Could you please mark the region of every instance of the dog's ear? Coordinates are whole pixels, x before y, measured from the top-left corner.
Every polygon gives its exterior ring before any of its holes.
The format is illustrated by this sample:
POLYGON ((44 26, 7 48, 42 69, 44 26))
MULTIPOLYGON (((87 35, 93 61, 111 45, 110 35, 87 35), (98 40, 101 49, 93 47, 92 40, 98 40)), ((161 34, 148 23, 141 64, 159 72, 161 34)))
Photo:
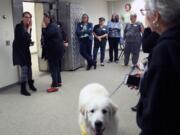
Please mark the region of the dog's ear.
POLYGON ((111 100, 111 116, 114 116, 116 113, 118 109, 117 105, 115 105, 111 100))
POLYGON ((84 116, 85 116, 85 107, 83 105, 80 109, 80 113, 84 116))
POLYGON ((85 113, 85 108, 82 106, 80 109, 80 112, 84 117, 85 113))
POLYGON ((83 105, 80 109, 80 111, 81 115, 85 118, 83 119, 88 119, 87 111, 83 105))

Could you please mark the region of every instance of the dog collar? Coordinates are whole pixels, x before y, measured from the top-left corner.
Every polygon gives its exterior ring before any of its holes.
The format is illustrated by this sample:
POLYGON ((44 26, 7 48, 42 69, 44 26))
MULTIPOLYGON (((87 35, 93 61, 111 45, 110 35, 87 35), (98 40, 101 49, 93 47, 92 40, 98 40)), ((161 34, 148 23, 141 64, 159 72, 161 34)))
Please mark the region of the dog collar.
POLYGON ((82 124, 80 125, 81 131, 81 135, 88 135, 86 127, 84 124, 82 124))

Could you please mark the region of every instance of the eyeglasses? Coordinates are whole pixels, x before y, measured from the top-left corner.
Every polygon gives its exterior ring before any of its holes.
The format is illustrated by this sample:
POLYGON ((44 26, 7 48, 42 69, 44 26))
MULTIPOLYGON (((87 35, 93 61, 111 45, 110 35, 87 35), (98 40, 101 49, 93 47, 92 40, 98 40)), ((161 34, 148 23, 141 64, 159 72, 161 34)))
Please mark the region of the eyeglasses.
POLYGON ((140 9, 141 14, 144 16, 146 15, 149 10, 150 12, 150 9, 140 9))

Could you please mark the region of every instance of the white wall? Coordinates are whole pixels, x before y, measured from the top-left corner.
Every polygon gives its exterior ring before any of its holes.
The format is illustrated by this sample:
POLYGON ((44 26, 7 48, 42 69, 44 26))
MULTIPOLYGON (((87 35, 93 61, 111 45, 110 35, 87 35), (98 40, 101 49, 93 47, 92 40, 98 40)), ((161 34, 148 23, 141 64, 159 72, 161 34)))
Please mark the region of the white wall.
POLYGON ((81 3, 81 4, 83 8, 83 12, 88 14, 90 18, 90 20, 94 25, 98 23, 98 18, 101 17, 105 17, 106 20, 108 20, 108 3, 104 0, 82 0, 81 3))
POLYGON ((14 32, 12 16, 12 11, 11 0, 2 0, 4 1, 0 1, 0 28, 1 32, 0 41, 0 88, 4 87, 8 85, 10 85, 14 83, 18 82, 18 72, 17 67, 15 67, 13 66, 12 57, 12 44, 14 36, 14 32), (10 41, 10 45, 8 45, 7 47, 6 42, 8 40, 10 41), (2 18, 3 14, 4 15, 8 18, 4 19, 2 18))
MULTIPOLYGON (((106 20, 108 20, 108 2, 105 0, 65 0, 66 1, 72 2, 75 3, 79 3, 81 6, 83 10, 83 13, 87 13, 88 14, 90 18, 90 23, 91 21, 94 25, 98 23, 98 18, 101 17, 105 17, 106 20)), ((60 0, 60 1, 64 1, 64 0, 60 0)))
POLYGON ((132 7, 131 11, 136 13, 137 15, 137 20, 142 22, 143 24, 144 22, 144 16, 141 15, 140 10, 140 9, 144 8, 144 1, 142 0, 118 0, 120 1, 109 2, 108 6, 109 8, 109 17, 111 17, 111 14, 115 12, 116 13, 120 15, 120 16, 124 16, 125 18, 125 22, 129 22, 130 21, 129 18, 130 13, 127 13, 124 8, 124 7, 126 3, 130 3, 132 7))

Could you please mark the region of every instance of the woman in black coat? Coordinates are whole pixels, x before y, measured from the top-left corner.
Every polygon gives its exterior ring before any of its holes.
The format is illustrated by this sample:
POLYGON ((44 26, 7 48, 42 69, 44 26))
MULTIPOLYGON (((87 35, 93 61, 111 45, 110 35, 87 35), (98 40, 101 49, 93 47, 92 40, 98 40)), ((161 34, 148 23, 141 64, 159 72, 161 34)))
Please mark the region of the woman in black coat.
POLYGON ((33 84, 34 82, 34 80, 32 80, 32 76, 31 61, 31 55, 30 50, 29 48, 32 41, 31 40, 31 28, 32 24, 31 20, 32 16, 31 13, 27 12, 24 12, 22 16, 22 22, 16 25, 15 30, 15 36, 13 44, 13 64, 15 65, 19 65, 21 68, 21 94, 26 96, 30 96, 30 93, 27 91, 26 86, 26 82, 28 81, 29 86, 31 90, 36 91, 36 89, 33 84))
POLYGON ((51 72, 52 82, 51 87, 46 91, 49 92, 53 92, 58 91, 58 88, 56 87, 60 87, 62 85, 61 74, 60 75, 61 60, 63 56, 64 50, 64 45, 63 41, 62 32, 60 31, 60 27, 54 22, 53 22, 52 18, 53 17, 48 14, 45 13, 44 15, 43 22, 43 29, 42 31, 44 44, 43 47, 44 54, 44 58, 48 60, 49 68, 50 74, 51 72))
POLYGON ((153 31, 157 32, 160 36, 155 47, 153 48, 151 60, 148 70, 145 73, 143 78, 141 82, 140 93, 141 94, 138 106, 137 113, 137 121, 138 125, 141 129, 140 135, 180 135, 180 126, 179 122, 180 116, 180 105, 179 107, 180 101, 179 91, 180 85, 180 25, 180 0, 152 0, 150 1, 146 1, 145 9, 143 9, 145 16, 153 31))

